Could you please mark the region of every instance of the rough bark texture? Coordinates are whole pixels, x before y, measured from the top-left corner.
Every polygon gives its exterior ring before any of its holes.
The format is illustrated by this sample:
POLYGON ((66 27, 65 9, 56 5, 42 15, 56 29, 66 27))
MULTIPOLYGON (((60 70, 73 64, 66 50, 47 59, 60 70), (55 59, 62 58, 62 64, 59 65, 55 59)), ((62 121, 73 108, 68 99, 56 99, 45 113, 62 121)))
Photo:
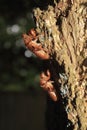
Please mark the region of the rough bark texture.
POLYGON ((49 66, 51 69, 56 86, 55 84, 56 91, 57 90, 59 90, 57 95, 61 95, 62 99, 64 99, 63 103, 64 103, 66 114, 67 112, 68 119, 72 122, 73 128, 73 130, 87 130, 87 0, 76 0, 72 1, 68 0, 62 0, 58 2, 54 0, 54 5, 48 5, 48 8, 45 10, 41 10, 37 7, 34 11, 34 15, 36 19, 36 29, 39 36, 39 40, 43 47, 47 49, 50 55, 50 59, 49 66), (59 69, 57 73, 57 66, 55 67, 54 63, 58 63, 58 66, 60 66, 60 71, 59 69), (61 67, 63 67, 62 71, 61 72, 61 67))

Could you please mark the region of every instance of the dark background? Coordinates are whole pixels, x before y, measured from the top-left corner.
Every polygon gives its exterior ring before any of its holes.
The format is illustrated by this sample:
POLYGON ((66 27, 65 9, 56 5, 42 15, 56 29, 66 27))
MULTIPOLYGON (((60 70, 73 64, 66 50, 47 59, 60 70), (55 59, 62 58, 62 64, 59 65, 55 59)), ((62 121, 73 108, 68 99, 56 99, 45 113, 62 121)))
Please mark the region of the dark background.
POLYGON ((40 89, 39 80, 39 74, 41 73, 43 64, 42 61, 33 56, 31 52, 28 51, 24 45, 23 39, 22 38, 22 34, 35 27, 35 24, 33 16, 33 9, 37 7, 39 7, 43 9, 47 7, 49 0, 47 1, 41 0, 43 1, 37 0, 0 0, 0 130, 37 130, 35 129, 41 130, 45 130, 45 118, 46 102, 46 98, 45 94, 41 88, 40 89))
POLYGON ((31 1, 27 0, 26 1, 24 0, 10 1, 12 0, 7 1, 5 0, 1 0, 0 3, 0 81, 1 79, 0 86, 0 90, 24 90, 22 91, 29 89, 30 86, 36 87, 37 84, 38 86, 39 73, 41 69, 42 65, 41 66, 42 62, 38 59, 37 61, 37 57, 32 57, 32 55, 30 51, 29 53, 24 45, 22 37, 22 34, 26 32, 35 26, 34 20, 32 12, 33 12, 33 8, 35 8, 35 6, 33 6, 31 1), (26 53, 28 52, 30 56, 31 55, 29 58, 28 53, 26 57, 26 53))

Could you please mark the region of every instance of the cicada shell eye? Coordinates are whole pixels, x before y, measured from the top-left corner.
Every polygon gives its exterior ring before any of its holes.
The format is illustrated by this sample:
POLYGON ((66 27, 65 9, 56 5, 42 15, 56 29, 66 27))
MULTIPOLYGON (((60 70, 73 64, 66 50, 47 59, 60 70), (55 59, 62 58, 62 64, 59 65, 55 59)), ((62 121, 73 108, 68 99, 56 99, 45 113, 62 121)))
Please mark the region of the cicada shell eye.
POLYGON ((48 77, 50 78, 51 76, 50 71, 48 69, 47 72, 46 72, 48 77))
POLYGON ((47 76, 45 75, 43 71, 40 75, 40 78, 43 79, 47 76))
POLYGON ((36 37, 36 31, 33 29, 32 30, 31 28, 30 33, 33 37, 36 37))

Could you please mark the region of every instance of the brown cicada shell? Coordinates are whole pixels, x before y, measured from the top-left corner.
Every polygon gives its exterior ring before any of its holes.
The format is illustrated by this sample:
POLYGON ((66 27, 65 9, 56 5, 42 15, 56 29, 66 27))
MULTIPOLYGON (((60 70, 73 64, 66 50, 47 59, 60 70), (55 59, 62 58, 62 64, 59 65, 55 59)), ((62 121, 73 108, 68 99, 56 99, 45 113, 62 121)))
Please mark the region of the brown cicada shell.
POLYGON ((50 74, 49 70, 47 70, 46 74, 43 72, 41 73, 40 78, 40 84, 43 89, 48 92, 49 95, 53 101, 57 101, 57 98, 56 91, 52 83, 54 82, 50 80, 51 75, 50 74))
POLYGON ((37 39, 36 32, 34 29, 31 29, 28 34, 23 34, 23 36, 24 42, 27 48, 31 51, 38 57, 43 60, 48 60, 50 58, 48 52, 47 54, 47 50, 46 52, 45 50, 40 43, 37 43, 37 39))

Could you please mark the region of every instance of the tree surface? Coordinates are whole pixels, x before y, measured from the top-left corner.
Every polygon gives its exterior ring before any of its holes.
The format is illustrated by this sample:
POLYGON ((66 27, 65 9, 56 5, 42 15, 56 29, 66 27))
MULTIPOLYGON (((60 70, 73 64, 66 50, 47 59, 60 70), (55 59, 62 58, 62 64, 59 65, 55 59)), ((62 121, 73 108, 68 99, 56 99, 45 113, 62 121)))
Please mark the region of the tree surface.
MULTIPOLYGON (((46 49, 50 56, 50 60, 46 62, 48 62, 48 68, 46 69, 50 69, 52 76, 53 81, 54 79, 54 86, 57 92, 58 100, 56 107, 59 107, 60 102, 62 102, 64 106, 65 111, 67 115, 68 121, 70 121, 72 126, 73 130, 87 130, 87 1, 85 0, 61 0, 57 1, 55 0, 52 4, 47 6, 46 9, 41 10, 43 9, 38 8, 34 9, 34 14, 36 25, 36 30, 38 34, 39 40, 43 47, 46 49)), ((52 130, 52 125, 50 123, 50 128, 48 129, 52 130)), ((69 123, 68 123, 66 128, 63 129, 68 129, 69 123)), ((49 117, 48 116, 48 121, 49 119, 53 117, 49 117)), ((51 108, 49 106, 49 112, 51 108)), ((61 126, 60 130, 63 128, 61 126)), ((55 128, 53 129, 53 130, 57 129, 55 128)))

